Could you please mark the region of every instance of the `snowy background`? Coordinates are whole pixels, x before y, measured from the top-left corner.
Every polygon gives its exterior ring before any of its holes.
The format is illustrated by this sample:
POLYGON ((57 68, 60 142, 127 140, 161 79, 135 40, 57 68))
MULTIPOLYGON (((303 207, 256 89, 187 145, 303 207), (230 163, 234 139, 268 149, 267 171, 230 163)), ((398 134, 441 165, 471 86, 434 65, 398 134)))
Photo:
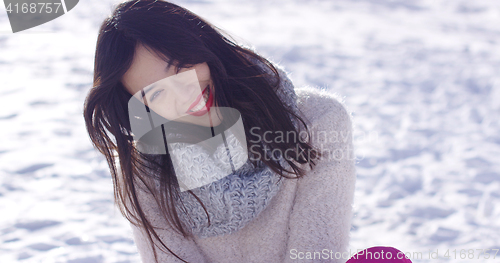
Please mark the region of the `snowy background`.
MULTIPOLYGON (((500 251, 495 259, 485 259, 476 249, 500 249, 500 20, 500 0, 394 0, 276 1, 192 0, 175 2, 190 9, 235 36, 239 42, 255 46, 258 52, 285 67, 297 87, 307 85, 324 88, 341 95, 354 118, 357 176, 351 246, 352 250, 381 245, 395 247, 405 252, 423 252, 423 259, 412 258, 413 262, 499 262, 500 251), (474 249, 475 259, 460 259, 460 249, 474 249), (439 251, 439 259, 428 260, 428 250, 439 251), (450 259, 443 257, 446 250, 450 251, 450 259)), ((60 18, 24 32, 12 34, 3 3, 0 10, 0 262, 59 262, 86 263, 139 261, 128 224, 113 205, 111 180, 106 163, 92 147, 85 130, 82 114, 84 96, 91 85, 94 51, 98 27, 117 1, 82 0, 75 8, 60 18)))

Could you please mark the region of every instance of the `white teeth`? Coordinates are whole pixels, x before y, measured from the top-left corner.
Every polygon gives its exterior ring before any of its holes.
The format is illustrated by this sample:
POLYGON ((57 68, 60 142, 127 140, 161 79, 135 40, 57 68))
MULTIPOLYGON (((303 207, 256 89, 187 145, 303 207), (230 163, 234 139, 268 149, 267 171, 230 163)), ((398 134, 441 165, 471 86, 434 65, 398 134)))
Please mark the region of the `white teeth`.
POLYGON ((200 101, 200 102, 197 107, 193 108, 191 111, 191 112, 195 112, 201 110, 205 104, 204 101, 200 101))
POLYGON ((203 99, 201 100, 200 101, 197 106, 193 108, 193 109, 189 111, 192 112, 196 112, 202 109, 205 105, 208 100, 208 98, 210 90, 207 90, 207 92, 203 94, 203 99))

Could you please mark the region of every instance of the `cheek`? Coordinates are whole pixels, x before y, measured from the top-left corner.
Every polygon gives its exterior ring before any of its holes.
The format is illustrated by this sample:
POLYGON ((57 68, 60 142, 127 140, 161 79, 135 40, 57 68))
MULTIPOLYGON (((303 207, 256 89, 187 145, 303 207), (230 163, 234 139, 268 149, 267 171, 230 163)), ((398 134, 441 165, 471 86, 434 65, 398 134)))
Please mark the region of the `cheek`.
POLYGON ((210 79, 210 71, 207 64, 205 63, 201 64, 200 64, 196 66, 195 67, 196 73, 199 81, 206 81, 210 79))
POLYGON ((165 95, 161 97, 156 99, 154 104, 149 105, 151 110, 155 112, 155 113, 168 120, 173 120, 178 117, 177 110, 175 107, 175 102, 172 98, 171 96, 164 96, 167 95, 168 94, 162 94, 165 95))

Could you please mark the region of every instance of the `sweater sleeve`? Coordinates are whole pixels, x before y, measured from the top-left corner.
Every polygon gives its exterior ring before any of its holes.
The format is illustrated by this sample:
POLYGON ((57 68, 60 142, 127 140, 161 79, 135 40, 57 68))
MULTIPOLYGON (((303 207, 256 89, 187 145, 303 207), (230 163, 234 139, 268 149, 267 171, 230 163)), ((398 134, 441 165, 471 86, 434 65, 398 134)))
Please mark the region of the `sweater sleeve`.
POLYGON ((322 159, 316 161, 316 166, 303 177, 298 179, 293 209, 290 216, 288 238, 285 262, 294 262, 299 258, 307 259, 309 255, 316 262, 344 262, 349 258, 339 258, 339 253, 335 256, 336 252, 346 252, 348 247, 355 182, 355 169, 352 142, 352 126, 350 116, 343 105, 331 94, 311 88, 296 89, 299 99, 298 106, 310 122, 311 142, 323 155, 322 159))
MULTIPOLYGON (((185 238, 171 227, 169 223, 161 216, 159 208, 151 193, 150 193, 143 184, 137 187, 137 195, 141 206, 151 224, 154 226, 156 231, 164 244, 172 251, 187 262, 194 262, 199 263, 208 262, 199 248, 191 238, 185 238)), ((135 242, 143 263, 155 263, 154 254, 145 230, 131 224, 133 234, 135 242)), ((183 262, 163 248, 159 242, 155 241, 158 245, 156 248, 158 262, 164 263, 177 262, 183 262), (158 249, 159 245, 162 249, 158 249)))

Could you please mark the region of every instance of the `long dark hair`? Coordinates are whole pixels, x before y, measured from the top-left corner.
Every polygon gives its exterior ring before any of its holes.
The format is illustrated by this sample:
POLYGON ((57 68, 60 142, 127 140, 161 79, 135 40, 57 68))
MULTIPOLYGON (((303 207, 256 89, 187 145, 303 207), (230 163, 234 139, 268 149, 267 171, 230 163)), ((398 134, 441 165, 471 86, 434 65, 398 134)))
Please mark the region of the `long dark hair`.
MULTIPOLYGON (((279 149, 282 153, 289 149, 298 149, 309 154, 304 156, 297 151, 290 151, 286 161, 292 169, 285 169, 276 158, 265 158, 261 160, 276 173, 287 178, 297 178, 303 176, 306 171, 299 166, 307 163, 312 169, 320 154, 310 143, 309 131, 304 120, 290 108, 282 102, 276 92, 281 83, 278 70, 267 60, 249 49, 238 45, 223 35, 222 31, 191 12, 174 4, 159 0, 136 0, 120 3, 111 15, 101 25, 96 46, 93 86, 89 92, 84 105, 84 114, 87 130, 94 146, 106 157, 113 180, 115 201, 121 212, 131 223, 143 229, 146 233, 157 261, 156 247, 167 250, 181 260, 185 262, 164 244, 142 209, 138 199, 137 191, 141 183, 145 185, 153 196, 161 211, 162 215, 172 227, 186 238, 193 234, 183 228, 174 204, 179 195, 179 186, 169 155, 150 155, 139 152, 135 146, 131 129, 127 104, 132 95, 128 93, 120 80, 132 63, 136 46, 141 43, 169 63, 175 61, 175 65, 179 68, 206 62, 209 67, 214 86, 215 101, 218 106, 234 108, 240 112, 243 121, 248 148, 255 144, 262 146, 262 142, 255 142, 267 131, 273 131, 267 135, 271 142, 266 144, 269 149, 279 149), (308 136, 298 141, 277 142, 274 138, 280 133, 293 132, 299 134, 300 127, 295 127, 293 120, 305 127, 308 136), (259 127, 258 131, 249 132, 250 127, 259 127), (119 160, 119 168, 115 162, 117 156, 119 160), (151 181, 156 182, 156 186, 151 186, 151 181), (162 246, 157 245, 154 241, 158 241, 162 246)), ((263 147, 255 147, 261 156, 268 156, 263 147)))

